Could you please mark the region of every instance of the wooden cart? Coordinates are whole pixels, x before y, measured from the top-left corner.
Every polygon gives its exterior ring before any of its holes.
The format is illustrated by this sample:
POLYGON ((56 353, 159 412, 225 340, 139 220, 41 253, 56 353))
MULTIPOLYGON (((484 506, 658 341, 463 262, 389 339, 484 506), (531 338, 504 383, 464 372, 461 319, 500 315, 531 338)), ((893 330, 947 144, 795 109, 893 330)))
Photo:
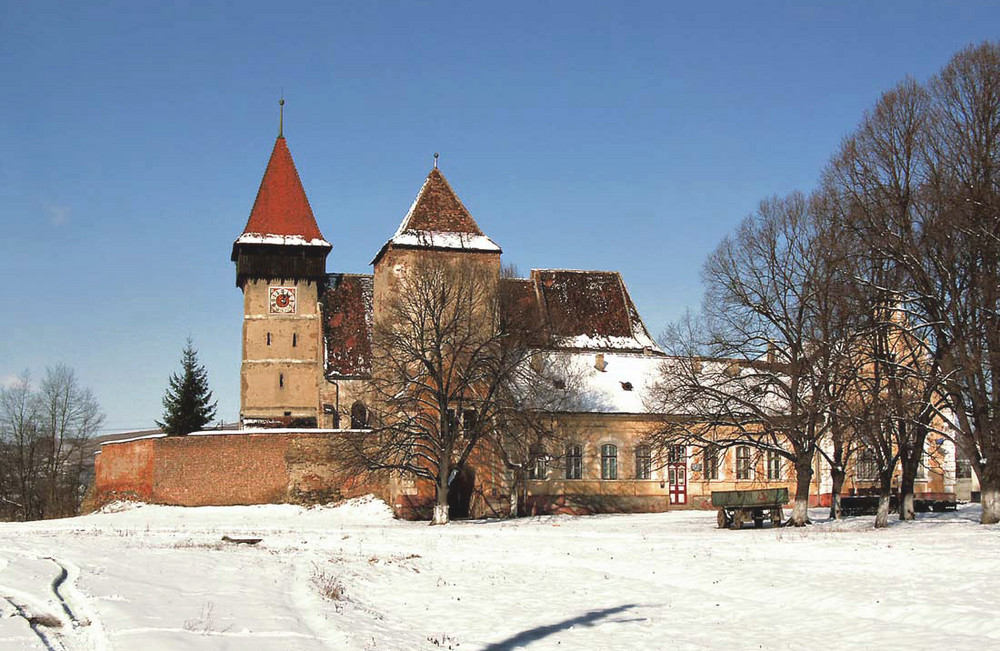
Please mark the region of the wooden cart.
POLYGON ((763 526, 765 517, 769 517, 773 526, 780 526, 783 518, 782 506, 787 503, 789 494, 787 488, 726 491, 712 491, 712 503, 718 510, 718 527, 723 528, 740 529, 745 522, 752 520, 757 528, 763 526))

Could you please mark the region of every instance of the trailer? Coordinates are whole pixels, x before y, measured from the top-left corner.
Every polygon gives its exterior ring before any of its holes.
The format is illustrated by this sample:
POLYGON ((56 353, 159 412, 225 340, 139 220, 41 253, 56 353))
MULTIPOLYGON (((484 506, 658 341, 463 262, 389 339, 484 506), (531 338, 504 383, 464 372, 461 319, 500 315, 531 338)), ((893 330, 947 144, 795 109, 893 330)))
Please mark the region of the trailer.
POLYGON ((757 528, 762 527, 766 516, 774 526, 780 526, 783 518, 782 508, 788 501, 789 494, 787 488, 723 491, 713 491, 711 495, 713 507, 718 508, 718 528, 740 529, 744 523, 752 520, 757 528))

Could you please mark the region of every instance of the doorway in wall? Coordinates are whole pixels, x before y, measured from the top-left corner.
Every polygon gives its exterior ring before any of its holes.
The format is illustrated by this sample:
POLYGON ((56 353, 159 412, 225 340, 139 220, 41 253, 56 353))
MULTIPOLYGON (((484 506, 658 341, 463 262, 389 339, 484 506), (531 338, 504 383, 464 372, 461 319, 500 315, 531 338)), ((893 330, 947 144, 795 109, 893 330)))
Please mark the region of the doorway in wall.
POLYGON ((458 473, 452 481, 448 491, 449 517, 452 519, 465 518, 469 517, 470 505, 475 482, 475 471, 467 465, 462 471, 458 473))
POLYGON ((669 500, 670 505, 684 505, 687 501, 687 477, 685 464, 681 463, 667 465, 669 500))

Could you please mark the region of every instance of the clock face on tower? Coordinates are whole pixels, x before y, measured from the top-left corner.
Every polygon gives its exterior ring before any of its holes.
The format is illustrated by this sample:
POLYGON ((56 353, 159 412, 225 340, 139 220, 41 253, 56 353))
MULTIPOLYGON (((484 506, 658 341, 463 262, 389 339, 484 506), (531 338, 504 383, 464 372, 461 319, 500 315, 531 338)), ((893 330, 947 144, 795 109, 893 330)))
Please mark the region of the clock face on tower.
POLYGON ((269 312, 273 314, 294 314, 296 311, 296 287, 269 287, 269 312))

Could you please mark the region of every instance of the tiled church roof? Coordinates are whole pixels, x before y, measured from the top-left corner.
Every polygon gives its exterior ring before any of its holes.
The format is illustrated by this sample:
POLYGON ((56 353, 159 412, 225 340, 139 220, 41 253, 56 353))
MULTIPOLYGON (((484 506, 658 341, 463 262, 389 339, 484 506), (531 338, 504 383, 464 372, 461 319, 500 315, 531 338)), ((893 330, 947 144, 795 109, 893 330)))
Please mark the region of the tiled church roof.
POLYGON ((558 347, 591 350, 604 350, 661 352, 644 325, 619 273, 610 271, 532 270, 531 277, 547 322, 556 338, 558 347))
MULTIPOLYGON (((663 354, 650 336, 637 311, 618 272, 555 270, 533 270, 531 279, 501 279, 500 291, 523 318, 532 318, 539 308, 554 338, 555 350, 663 354)), ((330 274, 321 296, 326 375, 331 378, 369 377, 372 363, 373 275, 330 274)))
POLYGON ((484 234, 439 169, 435 167, 431 170, 412 205, 404 217, 397 231, 375 256, 373 265, 390 246, 401 248, 440 249, 500 253, 502 248, 484 234))
POLYGON ((330 247, 329 243, 324 239, 315 219, 284 137, 278 136, 259 188, 249 219, 243 233, 237 240, 236 244, 279 244, 321 246, 330 247))
POLYGON ((416 199, 402 222, 399 231, 416 230, 423 231, 464 233, 484 235, 469 212, 453 190, 441 171, 437 168, 433 168, 427 177, 416 199))
POLYGON ((371 374, 372 350, 372 317, 373 275, 332 274, 327 277, 326 286, 321 296, 323 333, 325 348, 325 370, 327 377, 335 378, 365 377, 371 374))

